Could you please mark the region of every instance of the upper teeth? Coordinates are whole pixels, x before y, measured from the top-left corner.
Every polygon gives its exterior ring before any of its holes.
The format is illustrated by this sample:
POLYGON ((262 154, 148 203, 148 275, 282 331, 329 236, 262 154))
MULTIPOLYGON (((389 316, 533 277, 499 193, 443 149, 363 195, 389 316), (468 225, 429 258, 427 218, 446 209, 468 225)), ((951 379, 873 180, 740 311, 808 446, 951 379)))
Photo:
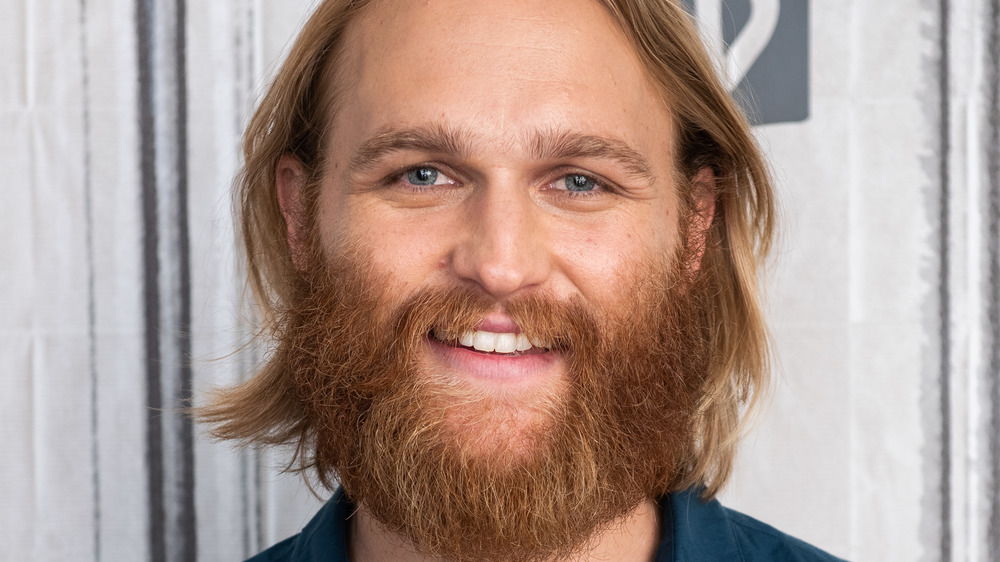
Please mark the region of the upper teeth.
POLYGON ((503 353, 523 352, 532 349, 533 344, 524 334, 504 333, 496 333, 477 330, 463 332, 459 338, 459 343, 464 346, 473 348, 479 351, 503 353))

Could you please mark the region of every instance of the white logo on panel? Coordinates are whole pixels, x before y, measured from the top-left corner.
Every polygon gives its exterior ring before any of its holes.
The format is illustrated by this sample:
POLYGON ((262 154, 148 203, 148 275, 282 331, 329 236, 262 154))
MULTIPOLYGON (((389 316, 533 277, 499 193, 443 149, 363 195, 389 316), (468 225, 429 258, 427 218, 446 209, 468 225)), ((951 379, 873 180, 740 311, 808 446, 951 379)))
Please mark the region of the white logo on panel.
POLYGON ((723 34, 724 0, 694 0, 694 5, 697 15, 698 28, 710 53, 724 71, 728 82, 727 86, 732 89, 738 85, 771 40, 777 27, 780 11, 780 0, 750 0, 750 17, 731 44, 727 52, 723 34))

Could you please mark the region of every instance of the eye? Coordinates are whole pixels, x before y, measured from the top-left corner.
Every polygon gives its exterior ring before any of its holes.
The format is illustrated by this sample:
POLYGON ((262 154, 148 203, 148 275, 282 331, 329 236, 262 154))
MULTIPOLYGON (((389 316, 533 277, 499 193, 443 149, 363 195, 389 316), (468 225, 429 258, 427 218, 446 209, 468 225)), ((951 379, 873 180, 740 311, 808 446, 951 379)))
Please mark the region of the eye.
POLYGON ((573 171, 557 177, 554 182, 549 184, 549 189, 555 193, 565 197, 578 198, 591 198, 614 194, 620 191, 615 185, 598 176, 573 171))
POLYGON ((564 177, 563 180, 566 189, 571 192, 591 192, 600 187, 600 184, 593 178, 580 174, 569 174, 564 177))
POLYGON ((623 197, 627 197, 628 191, 601 175, 576 167, 567 166, 560 169, 552 170, 549 181, 541 188, 541 192, 551 204, 570 210, 583 212, 596 211, 609 208, 622 201, 623 197))
POLYGON ((406 171, 403 175, 406 181, 411 185, 423 187, 436 185, 453 184, 455 182, 435 168, 430 166, 419 166, 406 171))

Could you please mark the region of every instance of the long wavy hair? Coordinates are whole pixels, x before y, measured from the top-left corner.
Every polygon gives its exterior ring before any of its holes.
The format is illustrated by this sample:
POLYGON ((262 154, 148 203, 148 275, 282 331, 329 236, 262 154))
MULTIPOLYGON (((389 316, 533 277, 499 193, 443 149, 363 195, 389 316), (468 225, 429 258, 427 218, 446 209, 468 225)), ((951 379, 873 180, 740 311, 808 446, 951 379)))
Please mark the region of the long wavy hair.
MULTIPOLYGON (((707 166, 715 173, 715 217, 707 233, 701 267, 712 296, 707 314, 713 360, 697 412, 690 459, 671 489, 702 486, 704 498, 715 496, 729 478, 745 421, 759 403, 769 383, 769 338, 761 309, 759 276, 772 242, 775 225, 775 208, 769 169, 752 135, 748 121, 725 88, 690 19, 677 0, 600 0, 632 45, 673 116, 675 130, 662 132, 676 137, 676 166, 687 181, 679 196, 689 210, 696 200, 694 176, 707 166)), ((286 237, 287 227, 277 200, 275 168, 282 155, 294 154, 313 176, 303 196, 307 209, 315 198, 324 150, 324 134, 335 117, 340 49, 345 29, 371 0, 324 0, 305 24, 247 127, 243 142, 244 165, 234 184, 234 201, 247 278, 265 338, 273 334, 278 311, 288 304, 297 274, 286 237)), ((309 448, 317 428, 310 427, 290 381, 281 367, 266 363, 256 375, 240 385, 214 392, 207 404, 196 411, 199 418, 211 425, 214 437, 256 445, 290 444, 296 448, 300 469, 313 468, 309 448)))

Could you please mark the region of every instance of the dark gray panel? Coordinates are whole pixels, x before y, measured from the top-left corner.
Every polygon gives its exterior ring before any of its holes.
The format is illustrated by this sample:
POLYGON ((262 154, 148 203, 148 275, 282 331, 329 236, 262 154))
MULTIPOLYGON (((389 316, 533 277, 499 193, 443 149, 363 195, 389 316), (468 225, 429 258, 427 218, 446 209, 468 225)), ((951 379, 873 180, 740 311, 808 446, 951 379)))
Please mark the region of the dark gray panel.
POLYGON ((186 26, 185 0, 136 0, 137 57, 139 81, 140 166, 142 181, 143 252, 147 403, 146 427, 150 534, 150 557, 153 562, 195 561, 197 557, 193 422, 184 412, 192 397, 190 252, 187 204, 188 180, 187 149, 186 26))
POLYGON ((952 194, 949 163, 951 155, 950 86, 951 78, 950 68, 949 0, 938 0, 939 47, 938 74, 939 147, 938 152, 939 187, 938 202, 939 243, 938 286, 939 316, 939 381, 940 435, 939 452, 940 470, 939 474, 940 520, 941 535, 940 539, 939 560, 949 562, 952 558, 952 512, 951 483, 952 479, 951 406, 951 366, 952 350, 951 317, 952 301, 950 277, 951 245, 951 204, 952 194))
POLYGON ((751 0, 726 0, 723 6, 722 21, 722 29, 723 39, 727 45, 731 45, 738 34, 748 22, 751 14, 751 0))
MULTIPOLYGON (((755 124, 804 121, 809 117, 809 0, 781 0, 779 18, 773 36, 757 60, 748 70, 744 79, 736 86, 736 97, 755 124)), ((749 0, 729 0, 725 6, 733 5, 732 14, 742 16, 744 12, 735 10, 750 5, 749 0)))
MULTIPOLYGON (((734 90, 734 96, 754 124, 763 124, 802 121, 808 119, 810 110, 809 57, 809 0, 780 0, 778 21, 772 37, 760 55, 734 90)), ((731 44, 750 20, 753 8, 753 0, 724 0, 721 17, 723 39, 727 46, 731 44)), ((683 4, 689 13, 695 14, 694 0, 683 0, 683 4)), ((707 14, 703 17, 715 17, 707 14)))
POLYGON ((989 399, 986 441, 987 445, 988 481, 984 488, 988 509, 987 546, 987 560, 1000 560, 1000 470, 1000 0, 988 0, 987 17, 985 21, 987 38, 984 72, 986 119, 986 136, 985 140, 987 201, 986 268, 987 325, 985 329, 987 336, 985 384, 989 399))
POLYGON ((154 55, 153 46, 153 0, 136 0, 136 22, 138 77, 138 108, 140 143, 140 172, 142 181, 143 263, 144 308, 146 401, 147 409, 146 429, 147 483, 148 488, 150 557, 153 562, 166 562, 163 479, 163 433, 160 419, 163 403, 161 388, 160 329, 159 248, 157 191, 155 167, 155 138, 156 116, 154 111, 153 84, 154 55))

